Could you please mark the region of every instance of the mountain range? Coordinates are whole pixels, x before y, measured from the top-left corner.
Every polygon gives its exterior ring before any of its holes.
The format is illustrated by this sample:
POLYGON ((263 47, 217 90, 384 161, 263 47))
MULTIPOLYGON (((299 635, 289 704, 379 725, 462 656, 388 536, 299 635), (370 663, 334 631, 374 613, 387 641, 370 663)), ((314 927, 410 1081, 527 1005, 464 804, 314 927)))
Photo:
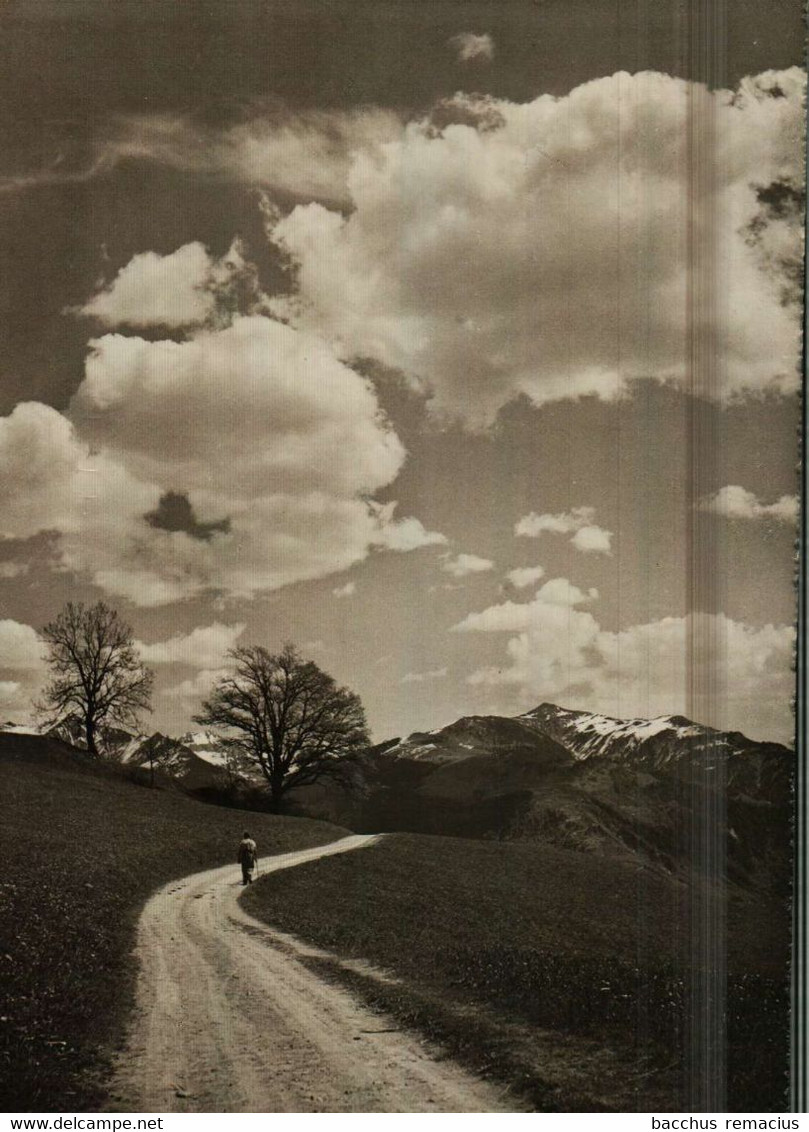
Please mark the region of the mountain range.
POLYGON ((350 796, 330 788, 312 787, 307 812, 317 812, 318 791, 323 813, 361 830, 399 830, 501 839, 542 840, 581 851, 633 857, 670 874, 708 870, 724 855, 730 877, 750 886, 787 884, 791 831, 791 798, 795 753, 779 744, 754 742, 740 733, 719 731, 678 716, 623 720, 546 703, 517 717, 469 716, 440 729, 381 744, 370 751, 363 765, 363 790, 350 796))
MULTIPOLYGON (((304 788, 292 795, 293 811, 334 820, 362 832, 400 830, 502 840, 539 840, 585 852, 632 857, 657 870, 682 876, 726 865, 730 878, 746 886, 783 888, 788 882, 794 752, 778 744, 752 741, 738 732, 722 732, 678 716, 626 720, 545 704, 516 717, 468 716, 442 728, 384 742, 370 749, 358 765, 354 791, 326 783, 304 788)), ((108 729, 102 737, 110 757, 203 795, 255 795, 257 780, 236 770, 219 736, 209 731, 190 732, 175 739, 160 734, 134 735, 122 729, 108 729)), ((58 737, 79 746, 80 736, 70 726, 54 729, 58 737)))

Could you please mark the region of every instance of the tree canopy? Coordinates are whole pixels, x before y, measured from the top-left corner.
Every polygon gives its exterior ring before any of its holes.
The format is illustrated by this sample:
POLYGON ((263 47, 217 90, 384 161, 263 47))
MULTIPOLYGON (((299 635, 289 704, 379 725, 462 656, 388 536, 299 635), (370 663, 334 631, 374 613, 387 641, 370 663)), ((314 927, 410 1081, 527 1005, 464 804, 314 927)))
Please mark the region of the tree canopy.
POLYGON ((117 612, 102 602, 89 606, 72 602, 67 604, 57 617, 40 631, 48 647, 47 661, 51 678, 44 691, 40 711, 53 723, 75 722, 80 725, 88 751, 95 756, 100 756, 99 740, 105 726, 115 723, 134 726, 140 711, 149 711, 154 674, 143 665, 136 650, 130 626, 121 620, 117 612))
POLYGON ((245 753, 266 779, 274 806, 278 807, 289 790, 327 778, 346 782, 350 766, 370 742, 363 708, 359 696, 338 684, 312 661, 303 660, 294 647, 288 644, 276 655, 259 646, 235 648, 228 654, 234 666, 233 673, 220 680, 194 721, 223 731, 228 742, 245 753))

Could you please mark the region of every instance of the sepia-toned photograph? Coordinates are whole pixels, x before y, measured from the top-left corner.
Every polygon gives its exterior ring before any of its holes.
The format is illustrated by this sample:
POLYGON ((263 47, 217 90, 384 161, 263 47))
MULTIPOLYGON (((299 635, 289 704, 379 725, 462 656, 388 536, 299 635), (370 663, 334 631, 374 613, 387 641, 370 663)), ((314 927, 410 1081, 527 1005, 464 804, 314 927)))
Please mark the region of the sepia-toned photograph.
POLYGON ((791 0, 4 0, 0 10, 0 1085, 4 1113, 188 1114, 223 1113, 787 1113, 801 1110, 800 969, 792 926, 802 921, 796 723, 804 292, 806 80, 803 5, 791 0))

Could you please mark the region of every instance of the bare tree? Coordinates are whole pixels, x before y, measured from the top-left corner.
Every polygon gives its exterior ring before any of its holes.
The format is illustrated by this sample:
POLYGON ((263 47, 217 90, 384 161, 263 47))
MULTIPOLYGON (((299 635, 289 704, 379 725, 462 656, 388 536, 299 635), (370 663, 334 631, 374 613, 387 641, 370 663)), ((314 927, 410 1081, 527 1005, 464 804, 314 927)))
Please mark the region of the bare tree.
POLYGON ((289 790, 327 778, 347 782, 349 768, 370 742, 364 712, 358 696, 337 683, 312 662, 303 660, 292 645, 287 645, 275 656, 262 647, 239 647, 229 654, 235 665, 234 674, 219 681, 195 722, 224 730, 226 737, 258 766, 267 781, 273 806, 278 809, 289 790))
POLYGON ((42 629, 41 635, 48 646, 49 654, 47 658, 51 679, 44 691, 40 711, 55 723, 68 719, 75 721, 81 728, 88 752, 99 758, 99 739, 104 727, 112 723, 135 726, 139 711, 149 711, 154 674, 142 664, 135 647, 131 628, 119 618, 117 612, 102 602, 86 607, 81 603, 68 603, 57 617, 42 629))

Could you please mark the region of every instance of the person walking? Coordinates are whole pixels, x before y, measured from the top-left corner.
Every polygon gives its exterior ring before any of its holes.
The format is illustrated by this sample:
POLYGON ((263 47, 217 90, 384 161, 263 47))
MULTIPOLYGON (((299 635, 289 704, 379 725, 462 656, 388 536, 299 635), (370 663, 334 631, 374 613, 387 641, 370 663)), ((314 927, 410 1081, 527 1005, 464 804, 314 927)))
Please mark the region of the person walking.
POLYGON ((252 883, 252 874, 257 861, 257 847, 256 843, 250 836, 249 832, 245 831, 238 849, 238 861, 242 869, 242 884, 245 885, 252 883))

